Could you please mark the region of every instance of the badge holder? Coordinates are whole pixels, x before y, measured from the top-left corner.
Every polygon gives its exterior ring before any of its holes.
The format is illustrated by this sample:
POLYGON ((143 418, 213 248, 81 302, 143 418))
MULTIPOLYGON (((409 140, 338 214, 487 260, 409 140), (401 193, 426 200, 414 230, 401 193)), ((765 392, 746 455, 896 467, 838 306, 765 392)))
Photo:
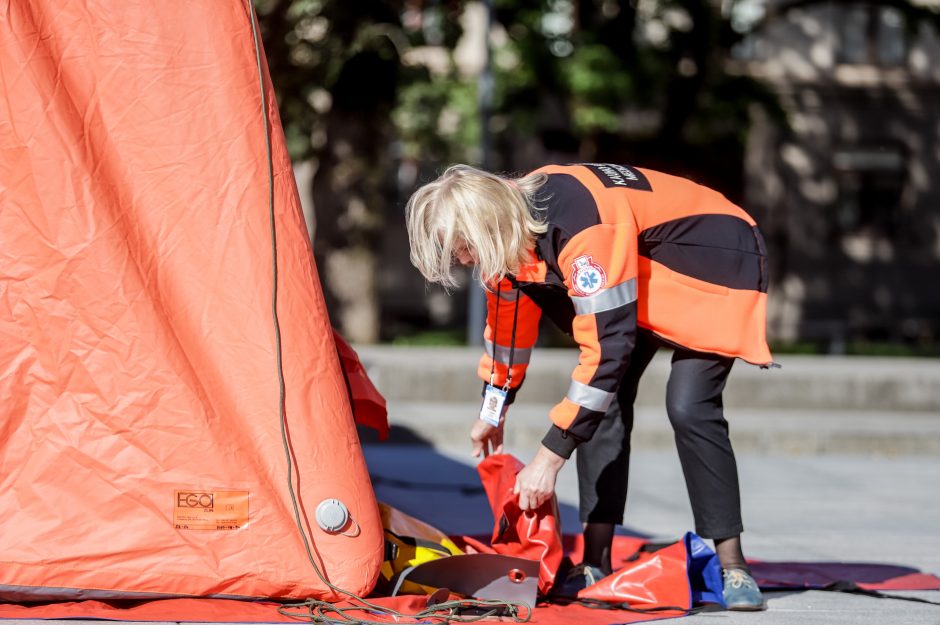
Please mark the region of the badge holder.
POLYGON ((490 383, 486 385, 482 404, 479 417, 484 422, 494 427, 499 427, 505 403, 508 393, 506 389, 497 387, 490 383))

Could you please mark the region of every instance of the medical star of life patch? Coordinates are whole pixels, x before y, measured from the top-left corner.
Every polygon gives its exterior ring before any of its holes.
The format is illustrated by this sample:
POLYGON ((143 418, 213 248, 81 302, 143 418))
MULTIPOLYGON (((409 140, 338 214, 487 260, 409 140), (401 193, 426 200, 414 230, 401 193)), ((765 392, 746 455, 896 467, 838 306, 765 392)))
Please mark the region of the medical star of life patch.
POLYGON ((572 264, 573 270, 571 277, 571 282, 573 290, 581 296, 585 296, 593 294, 605 287, 607 278, 604 269, 592 259, 591 255, 584 255, 575 259, 572 264))
POLYGON ((637 169, 624 165, 600 163, 582 163, 582 165, 592 171, 607 188, 626 188, 645 191, 652 191, 651 185, 648 179, 637 169))

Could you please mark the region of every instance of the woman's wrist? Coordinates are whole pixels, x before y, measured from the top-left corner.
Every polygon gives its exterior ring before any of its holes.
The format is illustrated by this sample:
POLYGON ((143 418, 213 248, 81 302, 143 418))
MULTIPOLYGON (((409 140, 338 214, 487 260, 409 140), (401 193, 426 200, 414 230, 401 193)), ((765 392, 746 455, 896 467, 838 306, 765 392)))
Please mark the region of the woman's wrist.
POLYGON ((562 468, 566 462, 566 458, 554 452, 543 445, 540 445, 540 447, 536 454, 534 461, 554 470, 556 472, 562 468))

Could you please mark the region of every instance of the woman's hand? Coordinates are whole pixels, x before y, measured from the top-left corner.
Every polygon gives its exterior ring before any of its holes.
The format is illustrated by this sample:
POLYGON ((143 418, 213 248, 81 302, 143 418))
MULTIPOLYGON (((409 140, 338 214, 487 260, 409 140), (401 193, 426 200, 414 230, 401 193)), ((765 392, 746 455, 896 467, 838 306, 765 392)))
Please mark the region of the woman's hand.
POLYGON ((554 494, 557 473, 565 463, 566 459, 556 454, 545 447, 541 445, 535 457, 517 476, 513 493, 519 496, 519 507, 524 511, 536 509, 554 494))
POLYGON ((503 429, 505 420, 501 419, 499 427, 495 427, 479 419, 477 419, 471 431, 470 437, 472 442, 472 457, 487 457, 490 453, 499 454, 503 452, 503 429))

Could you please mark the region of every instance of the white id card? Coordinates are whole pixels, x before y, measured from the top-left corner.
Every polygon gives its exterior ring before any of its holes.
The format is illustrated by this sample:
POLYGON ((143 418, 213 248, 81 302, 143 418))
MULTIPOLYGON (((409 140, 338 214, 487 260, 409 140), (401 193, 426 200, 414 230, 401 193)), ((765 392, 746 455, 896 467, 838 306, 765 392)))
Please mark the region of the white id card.
POLYGON ((490 384, 486 384, 485 391, 479 417, 484 422, 494 427, 500 426, 500 419, 507 396, 506 391, 490 384))

